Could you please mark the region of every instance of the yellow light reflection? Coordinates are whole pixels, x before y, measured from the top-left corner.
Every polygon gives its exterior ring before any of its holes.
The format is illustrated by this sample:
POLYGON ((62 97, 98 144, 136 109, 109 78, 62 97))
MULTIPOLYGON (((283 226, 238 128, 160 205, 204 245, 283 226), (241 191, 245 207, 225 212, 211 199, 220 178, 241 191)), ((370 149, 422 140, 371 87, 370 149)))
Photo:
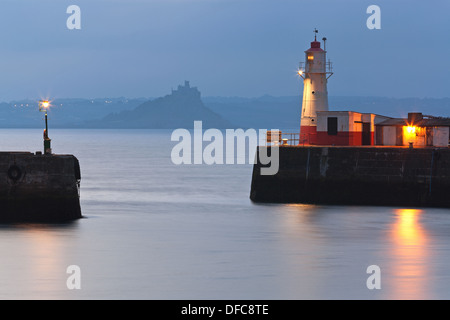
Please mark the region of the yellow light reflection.
POLYGON ((394 245, 390 254, 392 255, 393 265, 392 269, 393 273, 392 283, 388 284, 392 289, 393 299, 423 299, 426 291, 424 289, 427 284, 425 280, 428 276, 429 271, 427 267, 429 256, 426 248, 427 240, 427 236, 420 223, 420 217, 423 211, 416 209, 399 209, 395 211, 396 220, 391 229, 391 238, 394 245))
POLYGON ((397 231, 397 235, 396 239, 399 244, 411 246, 416 246, 421 243, 422 233, 418 225, 418 217, 421 211, 414 209, 401 209, 396 212, 398 220, 396 226, 397 231))

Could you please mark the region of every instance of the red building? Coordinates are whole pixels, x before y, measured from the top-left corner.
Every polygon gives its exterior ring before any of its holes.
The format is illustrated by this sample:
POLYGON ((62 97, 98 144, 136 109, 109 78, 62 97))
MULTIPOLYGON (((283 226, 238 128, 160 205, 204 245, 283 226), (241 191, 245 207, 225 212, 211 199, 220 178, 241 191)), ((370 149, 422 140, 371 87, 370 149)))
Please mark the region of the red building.
POLYGON ((317 145, 357 146, 360 145, 375 145, 375 126, 379 123, 391 118, 370 113, 361 113, 350 111, 317 111, 317 135, 315 140, 317 145))

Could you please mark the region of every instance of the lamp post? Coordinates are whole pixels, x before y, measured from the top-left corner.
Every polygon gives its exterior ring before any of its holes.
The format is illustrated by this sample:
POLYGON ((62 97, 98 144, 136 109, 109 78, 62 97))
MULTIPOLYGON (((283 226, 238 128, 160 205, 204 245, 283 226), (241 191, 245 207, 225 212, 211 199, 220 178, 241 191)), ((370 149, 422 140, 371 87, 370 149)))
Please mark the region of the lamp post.
POLYGON ((51 140, 48 136, 48 122, 47 111, 50 106, 50 102, 47 100, 43 100, 39 101, 39 111, 41 112, 45 112, 45 121, 44 140, 44 154, 50 154, 52 153, 51 148, 51 140))

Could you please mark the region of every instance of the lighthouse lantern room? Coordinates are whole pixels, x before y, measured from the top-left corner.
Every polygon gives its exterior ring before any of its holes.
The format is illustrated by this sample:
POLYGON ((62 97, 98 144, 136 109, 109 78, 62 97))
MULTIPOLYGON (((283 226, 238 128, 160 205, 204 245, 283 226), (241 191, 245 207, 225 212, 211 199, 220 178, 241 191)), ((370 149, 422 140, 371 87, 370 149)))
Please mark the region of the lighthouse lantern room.
POLYGON ((314 39, 309 49, 305 51, 305 62, 301 62, 298 73, 304 80, 303 98, 301 114, 300 135, 300 144, 317 144, 317 111, 328 111, 328 103, 327 80, 332 74, 332 66, 330 61, 326 62, 326 52, 325 50, 326 38, 322 38, 324 45, 324 49, 321 48, 321 44, 317 39, 318 30, 314 29, 314 39))

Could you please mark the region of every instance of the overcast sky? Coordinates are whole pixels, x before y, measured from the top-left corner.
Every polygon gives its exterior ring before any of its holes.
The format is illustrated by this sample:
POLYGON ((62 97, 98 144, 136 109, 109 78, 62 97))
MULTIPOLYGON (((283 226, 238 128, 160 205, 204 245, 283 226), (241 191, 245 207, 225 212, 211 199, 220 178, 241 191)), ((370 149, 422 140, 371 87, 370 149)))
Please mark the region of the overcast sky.
POLYGON ((57 98, 76 97, 154 97, 166 95, 173 88, 187 80, 199 88, 203 96, 236 96, 253 97, 267 94, 277 96, 302 95, 302 84, 296 73, 299 62, 304 60, 304 52, 313 40, 313 28, 319 29, 319 38, 327 37, 328 58, 333 62, 335 74, 329 79, 329 95, 366 95, 396 97, 449 97, 450 45, 450 0, 413 1, 409 0, 368 1, 360 0, 92 0, 85 1, 79 0, 1 0, 0 5, 0 100, 47 97, 57 98), (381 9, 381 30, 369 30, 366 25, 367 7, 376 3, 381 9), (77 4, 81 9, 81 30, 69 30, 66 25, 68 5, 77 4))

